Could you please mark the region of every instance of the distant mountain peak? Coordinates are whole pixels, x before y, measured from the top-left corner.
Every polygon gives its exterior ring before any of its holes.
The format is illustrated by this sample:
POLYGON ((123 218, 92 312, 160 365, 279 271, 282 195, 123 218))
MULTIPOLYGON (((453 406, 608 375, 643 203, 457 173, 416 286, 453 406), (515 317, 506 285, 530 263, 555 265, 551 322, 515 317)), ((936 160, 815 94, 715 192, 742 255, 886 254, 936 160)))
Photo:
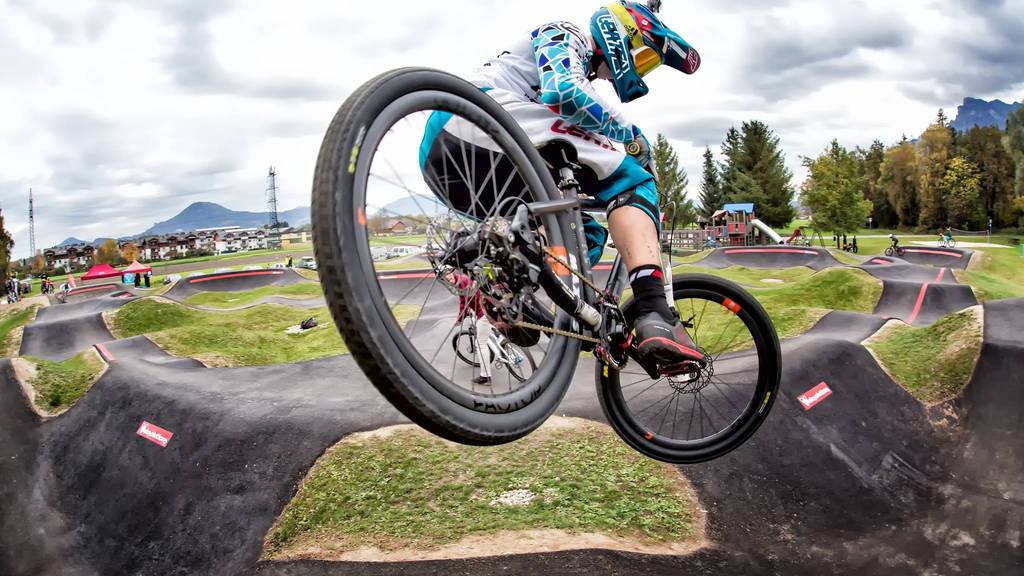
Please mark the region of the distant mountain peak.
POLYGON ((57 245, 60 246, 67 246, 88 243, 84 240, 82 240, 75 237, 69 237, 57 245))
MULTIPOLYGON (((266 226, 269 222, 269 212, 257 212, 235 211, 213 202, 193 202, 173 217, 165 221, 156 223, 139 236, 159 235, 177 232, 190 232, 198 229, 234 226, 245 228, 266 226)), ((310 222, 310 207, 299 207, 289 210, 278 212, 278 219, 294 227, 302 226, 310 222)))
POLYGON ((1020 102, 1006 103, 998 99, 989 101, 971 97, 965 97, 962 104, 957 109, 957 114, 951 125, 959 132, 965 132, 976 126, 995 126, 1000 129, 1004 129, 1009 115, 1024 105, 1020 102))

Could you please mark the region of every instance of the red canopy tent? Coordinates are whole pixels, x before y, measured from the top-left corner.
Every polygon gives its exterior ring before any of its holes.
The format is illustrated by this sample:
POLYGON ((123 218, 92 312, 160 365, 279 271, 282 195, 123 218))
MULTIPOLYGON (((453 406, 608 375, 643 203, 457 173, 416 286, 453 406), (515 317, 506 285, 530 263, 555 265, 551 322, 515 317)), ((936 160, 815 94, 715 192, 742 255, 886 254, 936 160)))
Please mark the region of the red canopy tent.
POLYGON ((121 272, 107 264, 101 264, 92 267, 86 274, 80 277, 80 280, 84 282, 108 278, 118 278, 121 276, 121 272))
POLYGON ((141 264, 136 261, 133 261, 132 264, 122 271, 122 273, 138 273, 143 274, 147 272, 151 272, 152 268, 141 264))

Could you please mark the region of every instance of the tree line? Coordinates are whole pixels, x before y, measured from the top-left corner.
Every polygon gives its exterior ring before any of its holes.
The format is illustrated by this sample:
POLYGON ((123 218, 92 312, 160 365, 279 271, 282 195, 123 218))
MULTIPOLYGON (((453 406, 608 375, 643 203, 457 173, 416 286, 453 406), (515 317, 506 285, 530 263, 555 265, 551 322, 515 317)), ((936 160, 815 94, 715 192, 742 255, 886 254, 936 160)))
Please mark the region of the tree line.
POLYGON ((851 150, 833 140, 817 158, 803 158, 810 175, 801 187, 801 202, 814 212, 815 227, 834 232, 850 232, 860 228, 869 219, 876 227, 927 230, 949 227, 967 230, 985 230, 990 224, 996 229, 1024 227, 1024 108, 1011 115, 1005 127, 975 127, 965 133, 955 130, 942 110, 919 138, 913 141, 906 139, 888 147, 876 139, 867 150, 857 147, 851 150))

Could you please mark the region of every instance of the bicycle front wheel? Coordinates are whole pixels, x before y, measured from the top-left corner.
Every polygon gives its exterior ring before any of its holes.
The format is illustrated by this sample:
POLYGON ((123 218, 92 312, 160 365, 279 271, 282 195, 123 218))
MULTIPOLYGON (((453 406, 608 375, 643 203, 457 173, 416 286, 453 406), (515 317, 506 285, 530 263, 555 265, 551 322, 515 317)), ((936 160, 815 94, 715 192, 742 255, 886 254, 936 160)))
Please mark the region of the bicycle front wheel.
MULTIPOLYGON (((324 137, 315 171, 312 208, 314 247, 322 287, 333 318, 353 356, 374 386, 410 420, 449 440, 471 444, 488 445, 512 441, 534 430, 556 409, 572 379, 580 342, 561 336, 541 336, 533 350, 538 357, 536 368, 523 382, 506 373, 483 386, 449 343, 459 327, 459 298, 477 298, 480 280, 486 282, 501 272, 502 262, 483 261, 492 245, 475 246, 471 255, 466 238, 482 238, 527 202, 547 200, 555 186, 541 157, 511 116, 480 89, 448 73, 410 67, 385 73, 362 85, 340 108, 324 137), (459 294, 448 277, 487 267, 488 275, 475 276, 459 294)), ((547 214, 536 219, 551 246, 564 248, 563 231, 570 230, 566 214, 547 214)), ((556 325, 568 328, 571 320, 561 312, 556 325)))
POLYGON ((768 415, 775 399, 781 381, 781 347, 775 330, 766 312, 750 294, 732 282, 713 276, 689 274, 675 277, 673 287, 676 307, 694 342, 705 352, 706 366, 699 373, 653 380, 640 368, 627 365, 622 371, 598 363, 598 391, 602 406, 612 426, 628 445, 650 457, 675 464, 696 463, 719 457, 738 447, 755 432, 768 415))

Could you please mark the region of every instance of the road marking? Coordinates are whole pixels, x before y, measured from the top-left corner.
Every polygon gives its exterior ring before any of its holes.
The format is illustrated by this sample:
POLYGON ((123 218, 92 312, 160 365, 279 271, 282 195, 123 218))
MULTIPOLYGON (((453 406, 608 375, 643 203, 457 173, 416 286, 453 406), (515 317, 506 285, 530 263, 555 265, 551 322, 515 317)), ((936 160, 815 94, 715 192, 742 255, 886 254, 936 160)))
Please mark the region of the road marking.
POLYGON ((961 258, 964 256, 961 253, 948 251, 931 249, 913 248, 904 248, 905 252, 920 253, 948 256, 952 257, 961 258))
POLYGON ((229 278, 263 275, 281 275, 285 272, 281 270, 266 270, 264 271, 235 272, 221 273, 211 276, 207 276, 190 279, 188 283, 198 283, 229 278))
POLYGON ((786 248, 746 248, 744 249, 727 249, 723 251, 727 254, 742 253, 791 253, 809 255, 818 255, 819 253, 813 250, 786 248))
POLYGON ((115 361, 115 356, 102 344, 98 343, 94 345, 94 346, 104 359, 108 363, 115 361))
POLYGON ((946 268, 941 268, 934 282, 935 283, 941 283, 944 276, 946 272, 946 268))
POLYGON ((907 324, 912 324, 920 312, 923 302, 926 293, 930 283, 924 283, 921 287, 916 303, 911 315, 906 321, 907 324))

